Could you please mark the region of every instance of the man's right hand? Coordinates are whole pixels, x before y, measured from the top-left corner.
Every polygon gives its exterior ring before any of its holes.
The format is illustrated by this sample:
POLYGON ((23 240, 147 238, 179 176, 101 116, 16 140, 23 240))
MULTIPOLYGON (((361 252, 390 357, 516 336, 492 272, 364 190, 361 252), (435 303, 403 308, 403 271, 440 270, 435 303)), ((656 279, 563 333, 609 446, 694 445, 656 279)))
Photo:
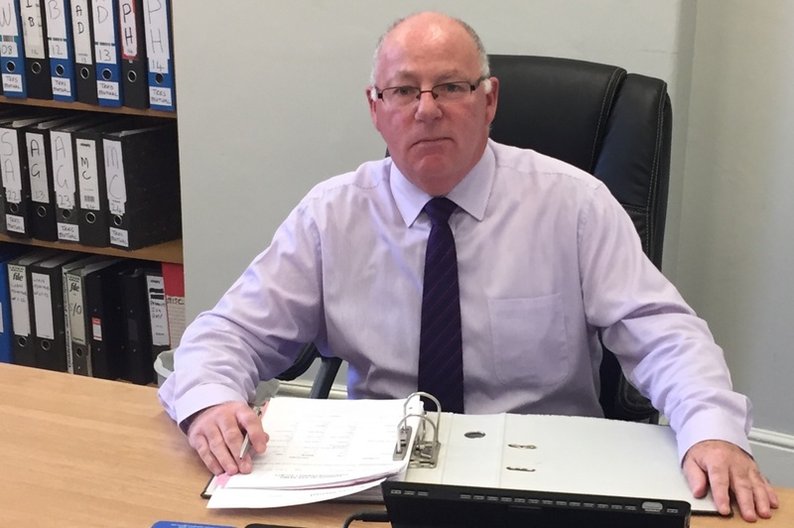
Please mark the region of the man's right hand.
POLYGON ((261 420, 249 406, 242 402, 228 402, 207 408, 197 413, 190 424, 187 434, 189 443, 197 452, 209 470, 216 475, 224 473, 231 475, 238 473, 248 473, 253 469, 250 452, 241 459, 239 455, 245 433, 249 434, 250 449, 258 453, 264 452, 269 438, 262 428, 261 420))

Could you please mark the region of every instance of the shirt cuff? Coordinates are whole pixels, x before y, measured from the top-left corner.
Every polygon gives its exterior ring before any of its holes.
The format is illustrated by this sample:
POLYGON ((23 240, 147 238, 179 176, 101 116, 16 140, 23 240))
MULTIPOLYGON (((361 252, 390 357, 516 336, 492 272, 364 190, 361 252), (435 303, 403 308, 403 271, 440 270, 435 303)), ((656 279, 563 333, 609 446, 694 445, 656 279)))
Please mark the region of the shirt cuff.
POLYGON ((727 413, 718 410, 698 413, 689 418, 676 434, 679 458, 679 462, 683 464, 684 457, 690 448, 697 443, 706 440, 721 440, 734 444, 752 456, 752 453, 747 434, 749 430, 749 420, 746 415, 743 417, 731 416, 727 413))

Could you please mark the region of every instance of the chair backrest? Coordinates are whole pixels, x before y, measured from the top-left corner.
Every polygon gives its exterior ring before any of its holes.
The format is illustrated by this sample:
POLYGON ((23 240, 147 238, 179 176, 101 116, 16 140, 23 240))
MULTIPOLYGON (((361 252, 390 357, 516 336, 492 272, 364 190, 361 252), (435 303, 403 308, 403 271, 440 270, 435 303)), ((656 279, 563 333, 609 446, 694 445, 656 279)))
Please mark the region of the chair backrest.
MULTIPOLYGON (((490 55, 492 74, 500 79, 499 103, 491 134, 493 140, 510 145, 533 149, 575 165, 601 179, 630 215, 641 238, 644 251, 657 267, 661 266, 668 186, 671 137, 671 106, 665 83, 661 80, 630 73, 620 67, 567 59, 530 56, 490 55)), ((605 349, 601 369, 601 405, 607 418, 656 422, 659 414, 644 397, 626 381, 613 354, 605 349)), ((323 366, 314 381, 312 397, 327 397, 341 361, 335 358, 323 358, 323 366)), ((302 373, 319 354, 313 345, 308 345, 294 367, 279 379, 291 379, 302 373)))
MULTIPOLYGON (((657 267, 661 267, 669 176, 672 119, 671 107, 665 81, 631 73, 619 67, 576 60, 534 56, 490 55, 491 73, 500 79, 499 103, 490 136, 498 142, 535 150, 570 163, 602 180, 631 217, 640 236, 645 253, 657 267)), ((656 421, 659 413, 625 379, 613 354, 605 349, 601 370, 601 405, 607 418, 656 421)))

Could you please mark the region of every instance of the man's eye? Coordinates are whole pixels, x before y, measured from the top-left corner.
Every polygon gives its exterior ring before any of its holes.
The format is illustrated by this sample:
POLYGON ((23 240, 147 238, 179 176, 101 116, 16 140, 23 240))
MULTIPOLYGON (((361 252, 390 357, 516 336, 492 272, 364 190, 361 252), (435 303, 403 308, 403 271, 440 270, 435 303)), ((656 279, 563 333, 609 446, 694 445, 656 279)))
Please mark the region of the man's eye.
POLYGON ((415 95, 416 89, 413 87, 405 86, 395 88, 395 94, 401 97, 409 97, 415 95))
POLYGON ((459 83, 448 83, 440 86, 440 89, 444 92, 451 94, 458 93, 464 91, 463 86, 459 83))

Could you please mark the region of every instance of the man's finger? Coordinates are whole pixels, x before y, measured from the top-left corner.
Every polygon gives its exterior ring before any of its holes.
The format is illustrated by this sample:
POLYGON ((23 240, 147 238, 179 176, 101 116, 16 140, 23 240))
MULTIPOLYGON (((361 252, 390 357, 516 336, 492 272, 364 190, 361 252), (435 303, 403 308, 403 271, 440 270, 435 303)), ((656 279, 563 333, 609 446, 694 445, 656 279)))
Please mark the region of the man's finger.
POLYGON ((194 448, 205 465, 215 476, 223 473, 223 469, 211 451, 205 437, 197 434, 190 439, 190 445, 194 448))
POLYGON ((706 495, 708 488, 708 482, 705 471, 689 456, 684 459, 683 472, 694 497, 701 498, 706 495))

